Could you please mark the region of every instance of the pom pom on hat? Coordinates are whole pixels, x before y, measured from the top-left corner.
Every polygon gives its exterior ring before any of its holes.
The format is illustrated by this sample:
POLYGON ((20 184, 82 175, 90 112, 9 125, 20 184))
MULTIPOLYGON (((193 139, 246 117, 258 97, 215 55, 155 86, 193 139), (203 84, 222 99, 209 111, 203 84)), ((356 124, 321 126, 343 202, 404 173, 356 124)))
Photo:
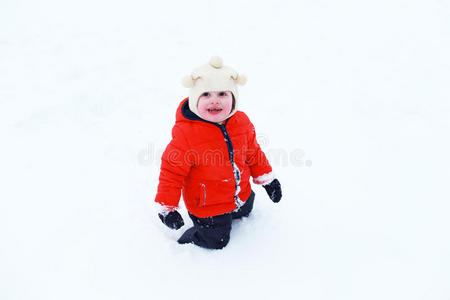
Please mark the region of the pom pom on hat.
POLYGON ((210 59, 209 64, 213 67, 217 69, 222 68, 223 64, 223 60, 219 56, 215 56, 210 59))

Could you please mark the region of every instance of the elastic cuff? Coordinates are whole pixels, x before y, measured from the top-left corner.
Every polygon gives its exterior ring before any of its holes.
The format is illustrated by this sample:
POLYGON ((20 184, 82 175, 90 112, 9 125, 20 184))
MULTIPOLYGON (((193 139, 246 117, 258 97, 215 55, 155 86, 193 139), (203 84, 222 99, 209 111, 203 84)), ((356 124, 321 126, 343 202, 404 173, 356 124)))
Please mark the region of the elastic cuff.
POLYGON ((258 176, 257 178, 253 178, 253 181, 255 184, 264 185, 271 183, 275 178, 275 174, 272 172, 258 176))
POLYGON ((166 215, 170 212, 175 211, 179 208, 176 206, 169 206, 158 203, 157 202, 158 206, 159 212, 160 213, 164 215, 166 215))

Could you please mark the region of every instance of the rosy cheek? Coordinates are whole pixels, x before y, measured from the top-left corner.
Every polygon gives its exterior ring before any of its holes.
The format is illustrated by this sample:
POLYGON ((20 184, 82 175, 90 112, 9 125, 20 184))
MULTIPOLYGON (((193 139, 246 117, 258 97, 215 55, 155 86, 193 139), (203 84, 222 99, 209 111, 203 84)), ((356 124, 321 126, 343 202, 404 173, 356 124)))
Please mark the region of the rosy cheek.
POLYGON ((197 105, 199 111, 206 111, 207 105, 207 101, 199 101, 198 103, 198 107, 197 105))
POLYGON ((231 99, 227 101, 224 106, 225 107, 227 112, 231 112, 232 105, 232 101, 231 99))

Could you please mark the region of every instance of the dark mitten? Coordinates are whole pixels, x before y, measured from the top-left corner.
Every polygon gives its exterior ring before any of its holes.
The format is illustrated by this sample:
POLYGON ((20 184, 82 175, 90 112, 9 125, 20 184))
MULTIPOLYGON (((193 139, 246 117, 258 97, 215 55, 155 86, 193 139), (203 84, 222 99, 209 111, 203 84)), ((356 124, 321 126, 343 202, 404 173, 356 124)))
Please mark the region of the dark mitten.
POLYGON ((276 179, 275 179, 268 184, 263 186, 265 189, 270 198, 273 202, 277 203, 281 200, 282 194, 280 182, 276 179))
POLYGON ((183 218, 182 217, 177 210, 168 212, 160 213, 158 215, 162 222, 167 226, 172 229, 177 229, 181 228, 184 224, 183 218))

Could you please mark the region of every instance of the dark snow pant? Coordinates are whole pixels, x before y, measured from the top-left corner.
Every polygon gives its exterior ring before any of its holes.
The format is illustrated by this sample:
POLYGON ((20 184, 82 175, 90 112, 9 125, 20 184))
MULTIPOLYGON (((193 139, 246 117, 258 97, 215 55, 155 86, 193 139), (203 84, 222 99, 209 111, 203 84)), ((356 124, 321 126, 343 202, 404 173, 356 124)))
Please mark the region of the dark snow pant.
POLYGON ((243 206, 238 211, 211 217, 203 218, 199 218, 191 214, 188 214, 193 221, 193 227, 185 231, 183 235, 179 238, 178 243, 183 244, 190 243, 194 243, 194 244, 204 248, 215 249, 220 249, 226 246, 230 239, 230 234, 232 226, 232 220, 248 216, 250 213, 253 207, 255 195, 251 190, 251 194, 243 206))

